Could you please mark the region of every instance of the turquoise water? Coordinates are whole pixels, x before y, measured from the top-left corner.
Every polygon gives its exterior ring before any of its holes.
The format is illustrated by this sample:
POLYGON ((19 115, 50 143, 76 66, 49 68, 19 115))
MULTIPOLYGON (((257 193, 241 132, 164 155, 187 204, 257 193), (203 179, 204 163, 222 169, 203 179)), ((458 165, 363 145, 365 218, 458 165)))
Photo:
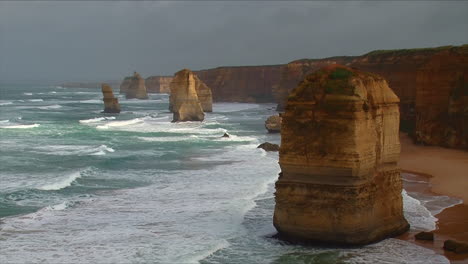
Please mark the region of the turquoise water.
MULTIPOLYGON (((400 240, 390 239, 367 247, 350 249, 298 247, 270 237, 276 233, 272 223, 274 183, 279 170, 277 153, 267 153, 255 147, 265 141, 280 143, 279 135, 268 135, 263 126, 264 120, 274 113, 275 104, 261 104, 215 103, 213 113, 208 113, 204 122, 171 123, 172 116, 168 111, 168 94, 151 94, 149 100, 129 100, 119 97, 123 112, 118 115, 102 114, 102 96, 99 90, 34 85, 0 84, 0 263, 42 262, 49 263, 309 263, 449 263, 446 259, 428 250, 400 240), (220 138, 225 132, 231 134, 231 138, 220 138)), ((417 200, 405 195, 405 211, 410 222, 419 223, 420 229, 429 228, 435 221, 429 211, 417 200)))

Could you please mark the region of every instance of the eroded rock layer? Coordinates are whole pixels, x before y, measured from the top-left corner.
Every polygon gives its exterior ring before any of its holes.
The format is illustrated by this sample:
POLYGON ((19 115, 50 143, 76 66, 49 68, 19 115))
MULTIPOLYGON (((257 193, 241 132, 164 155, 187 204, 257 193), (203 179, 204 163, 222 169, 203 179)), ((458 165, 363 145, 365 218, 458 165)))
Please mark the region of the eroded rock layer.
POLYGON ((170 93, 170 83, 174 77, 170 76, 150 76, 152 77, 148 77, 145 81, 145 85, 148 93, 170 93))
POLYGON ((265 127, 269 133, 279 133, 281 130, 281 124, 282 120, 281 116, 277 115, 273 115, 273 116, 268 117, 266 121, 265 122, 265 127))
POLYGON ((176 93, 173 97, 172 94, 173 90, 177 91, 179 88, 176 86, 180 86, 184 87, 189 86, 193 86, 197 94, 198 100, 204 112, 212 112, 212 96, 211 89, 203 82, 191 71, 187 69, 183 69, 175 74, 175 76, 170 85, 171 87, 171 92, 169 110, 172 111, 175 100, 178 96, 176 93))
POLYGON ((120 106, 117 98, 114 97, 112 89, 108 84, 102 84, 101 87, 103 95, 104 107, 104 113, 120 113, 120 106))
POLYGON ((402 206, 402 184, 397 163, 400 151, 399 136, 399 100, 382 77, 337 65, 327 67, 307 76, 289 96, 282 122, 280 157, 281 176, 276 184, 276 204, 274 216, 274 224, 282 237, 292 240, 307 241, 318 241, 337 244, 365 244, 405 232, 409 226, 403 215, 402 206))
POLYGON ((466 102, 468 86, 468 45, 461 46, 450 46, 434 48, 374 51, 361 56, 351 57, 337 57, 315 60, 304 59, 291 62, 283 68, 279 84, 273 92, 278 102, 278 110, 282 111, 290 91, 307 75, 328 64, 342 64, 381 75, 388 81, 390 86, 400 99, 401 128, 412 136, 418 142, 430 145, 439 145, 447 147, 468 149, 468 106, 466 102))
POLYGON ((120 89, 120 93, 124 93, 127 99, 134 99, 132 98, 141 99, 147 99, 148 97, 145 85, 145 80, 136 72, 133 73, 135 74, 131 77, 126 77, 122 83, 120 89))
POLYGON ((170 85, 171 91, 169 100, 170 104, 169 108, 173 113, 173 122, 184 121, 204 121, 204 114, 202 106, 200 103, 196 88, 197 84, 196 76, 192 72, 188 70, 184 69, 176 73, 170 85))

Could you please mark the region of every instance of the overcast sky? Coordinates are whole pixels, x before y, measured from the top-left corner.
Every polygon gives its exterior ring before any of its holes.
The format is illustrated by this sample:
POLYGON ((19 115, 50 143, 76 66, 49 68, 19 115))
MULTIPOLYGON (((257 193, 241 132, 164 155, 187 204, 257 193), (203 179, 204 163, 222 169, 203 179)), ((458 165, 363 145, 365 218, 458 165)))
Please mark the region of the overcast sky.
POLYGON ((358 55, 377 49, 389 49, 468 44, 468 1, 445 2, 400 1, 364 2, 270 2, 222 2, 218 1, 174 2, 139 1, 135 2, 87 1, 65 2, 10 2, 0 1, 0 80, 67 80, 72 81, 120 79, 136 70, 146 77, 150 75, 171 75, 181 68, 202 69, 224 66, 279 64, 302 58, 318 58, 340 55, 358 55))

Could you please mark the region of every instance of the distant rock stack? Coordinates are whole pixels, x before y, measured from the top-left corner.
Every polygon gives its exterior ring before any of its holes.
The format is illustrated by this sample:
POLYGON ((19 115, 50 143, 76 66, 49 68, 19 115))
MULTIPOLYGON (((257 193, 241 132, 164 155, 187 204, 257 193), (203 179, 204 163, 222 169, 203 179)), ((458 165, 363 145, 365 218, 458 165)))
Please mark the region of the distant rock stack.
POLYGON ((281 116, 277 115, 273 115, 273 116, 268 117, 266 121, 265 122, 265 127, 268 131, 270 133, 279 133, 281 130, 281 124, 282 120, 281 116))
POLYGON ((282 172, 276 184, 276 203, 274 215, 274 225, 282 238, 294 241, 319 242, 354 245, 365 244, 400 234, 408 230, 409 226, 403 215, 401 194, 402 184, 397 163, 400 151, 399 134, 399 100, 382 77, 372 74, 358 71, 339 65, 324 68, 307 76, 289 96, 282 122, 280 157, 280 165, 282 172))
POLYGON ((121 85, 121 93, 125 93, 127 99, 134 99, 132 98, 141 99, 147 99, 148 97, 145 85, 145 80, 136 72, 135 71, 133 77, 128 77, 124 79, 124 81, 121 85))
POLYGON ((183 69, 175 74, 175 76, 170 85, 171 92, 169 109, 171 112, 173 107, 174 101, 177 96, 172 96, 173 92, 172 91, 173 89, 178 90, 177 85, 181 85, 183 86, 188 85, 186 80, 190 80, 192 83, 188 84, 189 85, 194 86, 201 106, 204 112, 212 112, 212 93, 210 88, 203 82, 191 71, 187 69, 183 69), (174 80, 177 79, 179 80, 174 80))
POLYGON ((104 113, 120 113, 120 106, 117 98, 114 97, 112 89, 108 84, 102 84, 101 86, 103 95, 104 107, 104 113))
POLYGON ((184 69, 184 70, 177 72, 175 76, 170 85, 171 90, 170 99, 170 109, 173 113, 173 122, 188 121, 204 121, 204 114, 203 109, 198 97, 196 89, 197 83, 196 77, 191 71, 184 69))

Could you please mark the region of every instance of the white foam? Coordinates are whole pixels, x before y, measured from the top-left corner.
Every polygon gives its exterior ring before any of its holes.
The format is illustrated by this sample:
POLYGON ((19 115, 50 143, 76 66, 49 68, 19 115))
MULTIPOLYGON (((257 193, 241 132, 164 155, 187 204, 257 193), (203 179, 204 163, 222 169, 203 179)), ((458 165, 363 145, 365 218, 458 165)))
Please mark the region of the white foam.
POLYGON ((81 120, 78 121, 83 124, 94 123, 103 121, 108 120, 113 120, 116 118, 114 117, 96 117, 96 118, 81 120))
POLYGON ((0 106, 7 105, 9 105, 14 104, 10 101, 5 101, 7 102, 0 102, 0 106))
POLYGON ((134 119, 122 121, 117 121, 109 122, 103 125, 100 125, 95 128, 100 129, 101 129, 105 130, 111 128, 121 127, 138 124, 138 123, 142 123, 144 121, 140 118, 136 118, 134 119))
POLYGON ((54 91, 52 91, 48 93, 52 94, 56 94, 56 92, 54 91))
POLYGON ((58 211, 62 211, 66 209, 67 207, 68 209, 69 203, 70 202, 65 201, 59 204, 48 206, 44 209, 47 210, 58 211))
POLYGON ((0 123, 8 123, 10 121, 8 120, 0 120, 0 123))
POLYGON ((115 152, 115 150, 111 148, 106 146, 107 145, 103 145, 99 146, 96 150, 98 151, 90 154, 88 155, 98 155, 96 156, 106 155, 107 152, 115 152))
POLYGON ((232 112, 243 111, 243 110, 259 108, 259 105, 257 104, 245 103, 214 103, 213 106, 213 111, 214 113, 221 112, 221 113, 226 112, 232 112))
POLYGON ((195 135, 191 135, 191 136, 167 137, 137 137, 137 139, 149 142, 169 142, 196 141, 207 140, 204 138, 200 138, 200 137, 195 135))
POLYGON ((32 93, 25 93, 27 92, 23 93, 24 95, 31 96, 34 94, 32 93))
POLYGON ((44 100, 42 99, 31 99, 27 101, 34 102, 41 102, 44 100))
POLYGON ((68 175, 67 176, 67 177, 56 182, 44 185, 37 188, 37 189, 42 190, 48 190, 46 191, 53 190, 59 190, 65 188, 69 186, 77 179, 81 177, 81 173, 78 171, 79 172, 74 172, 68 175))
POLYGON ((37 107, 37 108, 46 110, 51 109, 57 109, 62 108, 62 106, 57 104, 53 105, 52 105, 37 107))
POLYGON ((403 207, 404 215, 410 225, 412 230, 432 230, 436 229, 436 223, 438 219, 434 217, 428 209, 422 205, 420 201, 412 197, 407 194, 406 190, 402 190, 403 203, 403 207))
POLYGON ((95 99, 92 99, 88 100, 78 101, 81 103, 91 103, 93 104, 98 103, 102 103, 102 100, 95 99))
POLYGON ((32 149, 32 152, 35 152, 43 154, 56 155, 72 155, 78 156, 95 155, 99 156, 114 152, 116 151, 114 149, 105 145, 96 146, 84 145, 48 145, 46 146, 37 146, 32 149))
POLYGON ((0 126, 0 128, 13 129, 24 129, 35 128, 40 126, 40 124, 32 124, 28 125, 16 125, 4 126, 0 126))
POLYGON ((205 250, 201 250, 194 253, 192 253, 187 256, 182 256, 180 259, 180 263, 198 263, 202 260, 212 255, 218 251, 225 248, 229 247, 230 245, 226 240, 222 240, 217 243, 213 245, 208 246, 205 250))

